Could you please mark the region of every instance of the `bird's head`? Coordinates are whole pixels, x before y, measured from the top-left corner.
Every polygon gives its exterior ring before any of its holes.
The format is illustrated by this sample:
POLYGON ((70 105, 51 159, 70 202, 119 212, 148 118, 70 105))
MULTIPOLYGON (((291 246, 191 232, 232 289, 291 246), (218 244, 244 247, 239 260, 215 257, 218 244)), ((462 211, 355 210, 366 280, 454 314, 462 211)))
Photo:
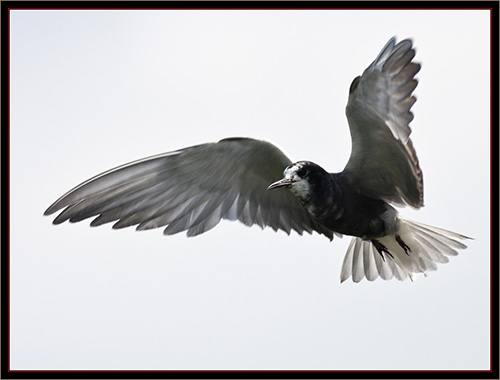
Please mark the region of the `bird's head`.
POLYGON ((318 176, 324 171, 320 166, 308 161, 300 161, 288 166, 283 173, 285 177, 280 180, 275 182, 268 186, 268 189, 273 189, 283 187, 288 188, 293 194, 301 199, 308 199, 311 193, 312 184, 314 184, 318 176))

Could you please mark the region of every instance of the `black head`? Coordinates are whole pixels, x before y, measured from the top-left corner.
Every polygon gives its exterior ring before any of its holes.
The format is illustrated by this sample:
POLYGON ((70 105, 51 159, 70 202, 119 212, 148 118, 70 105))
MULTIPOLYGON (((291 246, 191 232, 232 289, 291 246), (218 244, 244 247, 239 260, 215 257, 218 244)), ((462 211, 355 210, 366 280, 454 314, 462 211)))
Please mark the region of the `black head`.
POLYGON ((273 189, 281 187, 289 188, 294 194, 300 198, 308 198, 310 195, 311 189, 317 182, 322 180, 327 173, 317 164, 307 161, 299 161, 287 167, 284 171, 284 178, 271 184, 267 189, 273 189))

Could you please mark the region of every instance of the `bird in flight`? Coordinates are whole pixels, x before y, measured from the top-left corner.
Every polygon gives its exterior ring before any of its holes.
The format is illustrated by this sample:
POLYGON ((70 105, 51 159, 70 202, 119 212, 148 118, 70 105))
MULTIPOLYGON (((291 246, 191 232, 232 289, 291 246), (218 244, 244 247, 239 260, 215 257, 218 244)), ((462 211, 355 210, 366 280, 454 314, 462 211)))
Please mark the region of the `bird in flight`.
POLYGON ((293 230, 299 234, 317 232, 332 240, 334 236, 353 235, 341 269, 341 282, 351 277, 353 281, 397 278, 402 280, 437 269, 437 263, 448 263, 448 257, 457 255, 457 249, 467 248, 461 241, 469 238, 463 235, 401 218, 394 206, 408 205, 416 209, 423 207, 423 184, 422 173, 410 136, 411 108, 416 99, 412 94, 417 85, 416 75, 421 66, 413 61, 415 54, 411 40, 405 39, 396 44, 395 38, 391 38, 368 68, 351 83, 346 111, 352 140, 351 156, 341 173, 329 173, 317 164, 307 161, 292 162, 279 148, 269 142, 248 138, 227 138, 214 143, 206 143, 138 160, 107 171, 80 184, 53 203, 44 213, 49 215, 64 208, 52 223, 59 224, 65 221, 76 222, 92 217, 91 227, 113 222, 116 229, 136 225, 138 230, 166 227, 163 234, 170 235, 186 231, 188 236, 195 236, 213 228, 223 219, 238 220, 249 226, 254 225, 282 230, 289 234, 293 230))

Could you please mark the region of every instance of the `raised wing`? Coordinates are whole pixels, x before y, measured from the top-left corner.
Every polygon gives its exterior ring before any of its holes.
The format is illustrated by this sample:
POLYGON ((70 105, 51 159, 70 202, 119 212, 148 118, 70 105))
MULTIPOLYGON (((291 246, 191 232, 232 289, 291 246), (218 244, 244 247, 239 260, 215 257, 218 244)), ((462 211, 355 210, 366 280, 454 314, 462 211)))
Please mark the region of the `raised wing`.
POLYGON ((353 185, 369 196, 400 205, 406 204, 419 209, 423 204, 423 179, 417 156, 409 136, 411 132, 409 124, 414 117, 410 110, 416 99, 412 94, 417 85, 417 80, 413 78, 420 71, 420 65, 411 61, 415 55, 411 40, 406 39, 396 44, 392 37, 375 60, 364 72, 362 76, 356 78, 351 85, 346 111, 352 139, 352 149, 350 158, 344 170, 345 177, 353 185))
POLYGON ((238 220, 249 226, 255 224, 283 230, 289 234, 292 229, 299 233, 316 231, 333 240, 333 232, 315 222, 297 199, 288 191, 267 191, 269 184, 281 178, 282 172, 291 162, 277 147, 267 142, 245 138, 232 138, 213 143, 203 144, 139 160, 108 171, 90 179, 65 194, 45 211, 46 216, 66 207, 54 220, 54 225, 66 221, 77 222, 87 218, 97 216, 90 224, 95 226, 114 221, 113 229, 137 225, 138 230, 149 229, 166 226, 165 234, 173 234, 186 230, 188 236, 195 236, 213 228, 221 219, 238 220))

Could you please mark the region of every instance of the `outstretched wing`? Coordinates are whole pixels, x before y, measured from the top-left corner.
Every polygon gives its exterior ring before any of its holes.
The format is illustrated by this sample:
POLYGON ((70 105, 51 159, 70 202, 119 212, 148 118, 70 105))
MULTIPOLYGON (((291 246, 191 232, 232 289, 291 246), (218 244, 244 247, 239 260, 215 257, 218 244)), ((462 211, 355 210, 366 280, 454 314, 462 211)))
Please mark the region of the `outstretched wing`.
POLYGON ((414 117, 410 110, 416 99, 412 94, 417 85, 417 80, 413 78, 420 71, 420 65, 411 61, 415 55, 411 40, 406 39, 396 44, 392 37, 375 60, 364 72, 362 76, 356 78, 351 85, 346 111, 352 139, 352 149, 350 158, 344 170, 345 177, 353 185, 369 196, 400 205, 406 204, 419 209, 423 204, 423 179, 417 156, 409 136, 411 132, 409 124, 414 117))
POLYGON ((90 224, 95 226, 114 221, 113 229, 137 225, 138 230, 167 226, 164 234, 173 234, 186 230, 188 236, 195 236, 213 228, 221 219, 238 220, 249 226, 255 224, 283 230, 289 234, 292 229, 299 233, 316 231, 332 239, 334 233, 315 222, 297 199, 288 191, 268 191, 267 186, 282 177, 282 170, 292 162, 277 147, 267 142, 245 138, 232 138, 213 143, 199 145, 139 160, 108 171, 90 179, 65 194, 45 211, 46 216, 66 207, 54 220, 54 225, 66 221, 77 222, 87 218, 97 216, 90 224))

